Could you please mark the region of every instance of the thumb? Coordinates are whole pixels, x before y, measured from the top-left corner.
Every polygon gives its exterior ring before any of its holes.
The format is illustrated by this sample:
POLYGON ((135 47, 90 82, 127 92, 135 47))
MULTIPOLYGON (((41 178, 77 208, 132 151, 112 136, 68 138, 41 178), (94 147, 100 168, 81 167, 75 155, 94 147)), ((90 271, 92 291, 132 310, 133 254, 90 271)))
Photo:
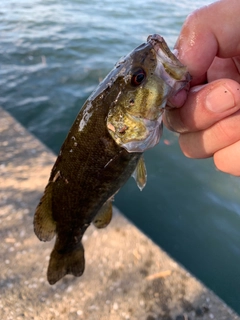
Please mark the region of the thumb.
POLYGON ((181 108, 166 110, 164 114, 164 123, 169 129, 180 133, 192 132, 206 129, 222 119, 234 113, 240 109, 240 84, 234 80, 228 79, 220 79, 222 80, 217 80, 203 86, 192 87, 189 92, 186 102, 181 108))

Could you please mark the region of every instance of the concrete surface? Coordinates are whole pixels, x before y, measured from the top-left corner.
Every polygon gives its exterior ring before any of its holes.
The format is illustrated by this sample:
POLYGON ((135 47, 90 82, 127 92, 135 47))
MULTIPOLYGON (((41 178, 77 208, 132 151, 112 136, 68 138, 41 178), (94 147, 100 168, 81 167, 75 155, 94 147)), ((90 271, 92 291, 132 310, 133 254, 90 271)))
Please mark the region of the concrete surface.
POLYGON ((86 269, 84 275, 80 278, 68 276, 54 286, 50 286, 46 279, 46 270, 53 243, 42 243, 34 236, 32 222, 35 208, 47 182, 55 156, 33 136, 29 133, 7 113, 0 108, 0 242, 1 264, 0 287, 0 319, 4 320, 33 319, 51 320, 56 319, 118 320, 122 319, 141 320, 188 320, 199 319, 236 320, 240 318, 231 310, 215 295, 187 272, 115 210, 113 221, 106 229, 99 230, 91 226, 84 237, 84 242, 86 257, 86 269))

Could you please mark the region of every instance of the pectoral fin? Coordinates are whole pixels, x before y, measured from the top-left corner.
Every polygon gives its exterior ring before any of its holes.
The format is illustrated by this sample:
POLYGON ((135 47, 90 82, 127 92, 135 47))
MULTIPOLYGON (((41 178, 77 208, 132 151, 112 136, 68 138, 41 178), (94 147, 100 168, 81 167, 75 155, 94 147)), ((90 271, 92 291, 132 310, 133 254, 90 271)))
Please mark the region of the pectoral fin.
POLYGON ((142 191, 145 186, 147 182, 147 173, 145 164, 143 156, 142 156, 138 162, 137 166, 135 170, 132 175, 134 178, 137 184, 137 185, 141 191, 142 191))
POLYGON ((97 228, 103 228, 107 226, 110 222, 112 218, 112 202, 110 198, 103 206, 100 210, 95 217, 93 221, 94 226, 97 228))
POLYGON ((50 182, 47 186, 44 193, 36 210, 34 218, 34 231, 38 238, 42 241, 49 241, 55 236, 56 230, 56 223, 53 218, 52 215, 52 182, 50 182))

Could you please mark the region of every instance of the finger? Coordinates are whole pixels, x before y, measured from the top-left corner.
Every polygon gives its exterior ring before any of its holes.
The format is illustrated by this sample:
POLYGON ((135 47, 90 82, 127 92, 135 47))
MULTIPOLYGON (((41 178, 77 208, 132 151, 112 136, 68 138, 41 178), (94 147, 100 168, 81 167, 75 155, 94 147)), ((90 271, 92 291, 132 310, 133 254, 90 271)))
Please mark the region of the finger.
POLYGON ((222 171, 226 173, 231 174, 236 176, 240 176, 240 141, 239 141, 235 143, 221 150, 220 150, 214 154, 214 162, 217 168, 222 171))
POLYGON ((216 57, 215 57, 213 62, 207 72, 207 81, 210 82, 218 79, 225 78, 233 79, 238 82, 240 82, 240 75, 239 71, 240 67, 240 63, 239 58, 235 57, 230 59, 224 59, 216 57))
POLYGON ((239 35, 240 19, 239 21, 240 4, 240 0, 221 0, 195 11, 186 19, 175 47, 177 49, 180 61, 187 66, 190 73, 194 78, 199 77, 204 75, 210 66, 215 56, 222 58, 229 58, 240 54, 239 35))
POLYGON ((211 126, 218 121, 234 113, 240 109, 240 84, 230 79, 222 79, 210 83, 201 87, 200 86, 191 88, 188 95, 186 102, 181 108, 171 109, 165 110, 163 119, 166 126, 171 130, 181 133, 203 130, 211 126))
POLYGON ((189 133, 180 135, 179 139, 179 143, 181 148, 183 152, 187 157, 194 158, 206 158, 211 156, 218 151, 227 147, 235 143, 240 140, 240 125, 239 127, 240 119, 240 110, 238 112, 218 122, 211 127, 203 131, 199 131, 194 133, 189 133))

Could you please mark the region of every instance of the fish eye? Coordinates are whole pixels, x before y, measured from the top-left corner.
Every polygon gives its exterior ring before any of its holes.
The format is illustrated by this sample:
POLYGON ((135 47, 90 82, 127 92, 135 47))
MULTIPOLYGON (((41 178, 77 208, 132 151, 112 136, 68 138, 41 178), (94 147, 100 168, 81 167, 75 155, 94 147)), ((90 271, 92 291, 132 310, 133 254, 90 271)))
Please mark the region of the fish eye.
POLYGON ((144 80, 146 76, 146 75, 145 71, 141 68, 138 68, 138 69, 134 71, 131 79, 131 84, 134 86, 139 86, 144 80))

